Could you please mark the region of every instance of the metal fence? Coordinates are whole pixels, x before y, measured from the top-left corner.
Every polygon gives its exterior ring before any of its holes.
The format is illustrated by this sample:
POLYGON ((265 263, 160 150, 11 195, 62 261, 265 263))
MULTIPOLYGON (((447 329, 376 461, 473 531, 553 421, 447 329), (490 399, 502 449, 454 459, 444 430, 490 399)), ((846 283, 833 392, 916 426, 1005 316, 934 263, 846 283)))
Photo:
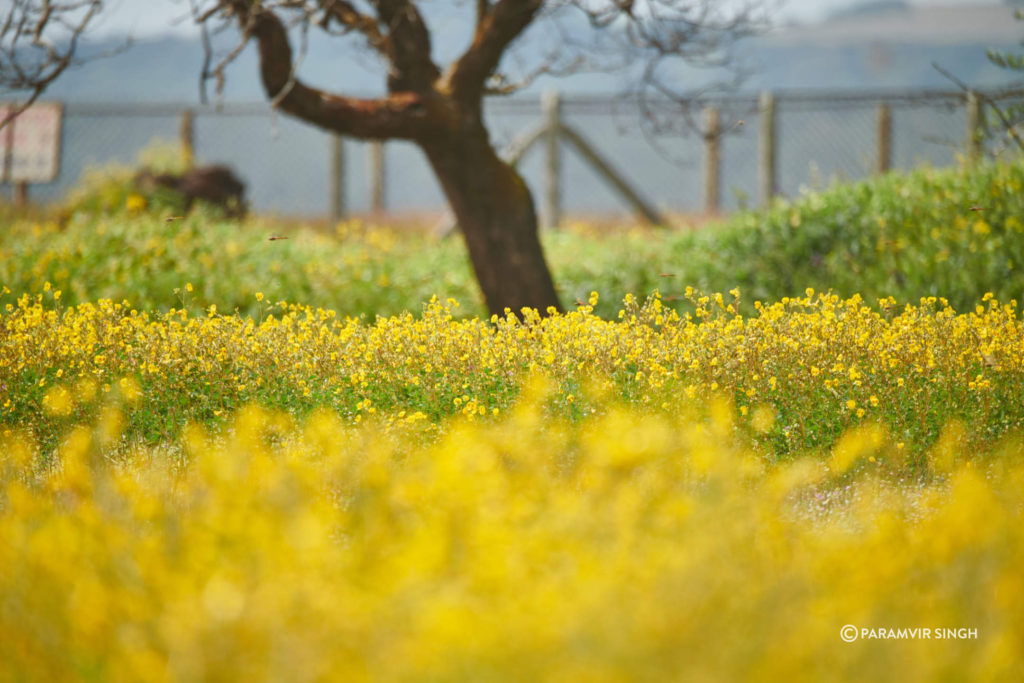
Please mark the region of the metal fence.
MULTIPOLYGON (((638 104, 607 98, 562 97, 557 113, 561 123, 580 133, 646 202, 663 212, 704 212, 717 206, 724 210, 761 203, 766 186, 781 195, 796 196, 805 188, 817 189, 836 179, 857 179, 879 171, 881 154, 888 158, 882 166, 902 170, 922 164, 945 166, 967 151, 978 116, 978 100, 958 91, 893 92, 788 92, 730 97, 701 103, 701 107, 717 109, 722 122, 743 120, 743 125, 720 124, 721 135, 653 133, 638 104)), ((78 182, 84 170, 113 163, 136 165, 140 151, 158 140, 177 145, 185 128, 198 163, 222 162, 233 166, 246 183, 254 210, 306 217, 339 213, 442 211, 443 196, 419 150, 409 143, 388 142, 382 146, 345 139, 341 153, 331 134, 273 112, 267 104, 225 104, 220 109, 163 104, 117 105, 69 104, 65 107, 59 175, 54 182, 30 187, 30 197, 40 201, 57 200, 78 182)), ((632 209, 589 162, 563 145, 559 146, 560 211, 589 214, 626 213, 632 209)), ((499 147, 508 147, 545 121, 540 98, 507 98, 488 101, 486 111, 493 139, 499 147)), ((549 146, 524 154, 519 166, 538 199, 553 194, 542 185, 553 182, 549 146)), ((708 111, 697 111, 696 120, 708 122, 708 111)))

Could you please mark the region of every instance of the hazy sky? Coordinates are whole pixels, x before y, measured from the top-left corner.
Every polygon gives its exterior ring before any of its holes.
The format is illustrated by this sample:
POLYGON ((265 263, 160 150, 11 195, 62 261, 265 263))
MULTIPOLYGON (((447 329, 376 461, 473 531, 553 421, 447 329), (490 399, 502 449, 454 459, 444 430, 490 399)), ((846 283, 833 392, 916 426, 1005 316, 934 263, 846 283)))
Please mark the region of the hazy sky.
MULTIPOLYGON (((143 37, 162 34, 169 32, 191 34, 196 30, 187 18, 188 6, 187 0, 115 0, 108 4, 109 11, 93 35, 130 32, 137 37, 143 37), (187 17, 175 25, 175 20, 181 20, 183 16, 187 17)), ((780 18, 786 20, 813 21, 836 9, 856 6, 872 0, 776 0, 784 3, 780 18)), ((909 0, 910 4, 918 6, 963 4, 987 5, 998 4, 998 0, 909 0)))

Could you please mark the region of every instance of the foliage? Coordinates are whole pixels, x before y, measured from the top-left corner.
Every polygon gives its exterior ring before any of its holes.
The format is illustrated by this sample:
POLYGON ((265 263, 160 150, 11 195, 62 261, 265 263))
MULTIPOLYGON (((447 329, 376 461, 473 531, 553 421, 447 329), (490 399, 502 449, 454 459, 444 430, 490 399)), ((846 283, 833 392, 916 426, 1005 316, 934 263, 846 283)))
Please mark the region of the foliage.
POLYGON ((269 229, 260 224, 226 222, 205 211, 194 212, 183 220, 167 220, 168 214, 142 212, 134 217, 127 211, 111 217, 75 216, 63 230, 51 223, 16 223, 0 240, 0 281, 16 292, 40 291, 47 281, 64 292, 64 302, 72 305, 107 297, 116 301, 128 298, 142 310, 165 310, 184 305, 199 310, 215 304, 222 311, 258 316, 260 308, 251 293, 261 291, 272 301, 287 299, 334 310, 343 315, 387 315, 418 309, 434 294, 454 297, 473 305, 480 297, 458 242, 440 242, 426 235, 399 235, 383 231, 366 231, 358 221, 341 225, 333 236, 309 230, 285 233, 288 239, 267 241, 278 234, 277 225, 269 229), (192 290, 186 293, 185 284, 192 283, 192 290))
MULTIPOLYGON (((687 285, 706 291, 725 291, 737 287, 744 293, 743 312, 753 315, 755 301, 770 302, 801 295, 806 287, 850 297, 859 294, 870 304, 891 296, 899 305, 918 302, 922 297, 943 297, 957 310, 970 310, 989 292, 1005 302, 1024 296, 1024 161, 940 169, 924 168, 908 173, 892 173, 851 184, 842 184, 789 201, 778 201, 769 209, 741 213, 699 231, 664 234, 640 231, 601 238, 589 235, 548 235, 547 249, 567 304, 595 289, 613 303, 629 292, 641 297, 658 288, 666 302, 683 311, 692 310, 683 294, 687 285)), ((612 316, 615 310, 604 306, 597 313, 612 316)))
POLYGON ((790 202, 780 202, 767 211, 742 214, 731 219, 722 229, 708 232, 674 246, 673 256, 682 264, 683 282, 714 291, 737 285, 752 300, 772 301, 799 294, 806 286, 847 296, 860 293, 869 302, 892 295, 901 304, 932 296, 944 297, 958 310, 972 308, 987 291, 1004 300, 1020 297, 1024 290, 1024 274, 1020 254, 1024 253, 1024 162, 942 170, 922 169, 905 175, 896 173, 854 184, 834 186, 827 191, 790 202))
MULTIPOLYGON (((921 297, 945 297, 956 310, 970 310, 988 291, 1005 302, 1024 294, 1024 272, 1019 255, 1024 253, 1024 161, 941 170, 925 169, 835 187, 760 211, 743 213, 698 232, 656 233, 640 229, 598 236, 584 226, 543 236, 563 302, 570 308, 596 290, 605 298, 595 312, 604 317, 614 316, 624 295, 646 296, 658 288, 665 302, 683 312, 694 310, 683 295, 686 286, 722 292, 737 286, 744 292, 743 313, 754 314, 754 302, 799 296, 807 286, 849 297, 860 293, 868 303, 892 296, 899 304, 918 302, 921 297)), ((63 290, 66 303, 127 298, 140 308, 165 310, 183 303, 174 291, 190 281, 197 289, 191 300, 200 309, 214 303, 222 310, 258 315, 250 293, 261 290, 273 301, 287 299, 353 316, 417 312, 432 295, 460 300, 467 316, 485 312, 461 241, 370 228, 354 220, 327 234, 304 230, 286 232, 287 240, 267 242, 281 227, 252 221, 238 226, 202 212, 174 221, 174 209, 128 210, 123 197, 120 210, 108 216, 77 212, 63 229, 51 222, 16 221, 0 237, 0 281, 15 292, 39 291, 46 281, 63 290)))

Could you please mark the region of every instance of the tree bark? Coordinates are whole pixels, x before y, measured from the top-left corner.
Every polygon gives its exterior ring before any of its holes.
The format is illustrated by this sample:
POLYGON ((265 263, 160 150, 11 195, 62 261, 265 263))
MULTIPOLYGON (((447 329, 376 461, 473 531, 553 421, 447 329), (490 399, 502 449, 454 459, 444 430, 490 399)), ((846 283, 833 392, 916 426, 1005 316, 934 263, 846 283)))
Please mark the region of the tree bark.
POLYGON ((517 314, 525 307, 537 309, 544 316, 550 307, 562 311, 539 239, 538 222, 532 197, 522 177, 497 155, 483 126, 470 124, 456 134, 420 143, 441 185, 463 234, 475 273, 491 314, 503 315, 507 308, 517 314))

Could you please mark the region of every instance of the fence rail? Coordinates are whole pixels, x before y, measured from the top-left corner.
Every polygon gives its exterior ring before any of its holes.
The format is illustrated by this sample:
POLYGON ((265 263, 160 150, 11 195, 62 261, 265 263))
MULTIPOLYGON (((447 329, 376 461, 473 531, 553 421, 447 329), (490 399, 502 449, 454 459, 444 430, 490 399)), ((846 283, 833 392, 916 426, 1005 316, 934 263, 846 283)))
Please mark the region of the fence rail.
MULTIPOLYGON (((523 171, 538 198, 544 225, 557 226, 567 211, 594 213, 629 210, 648 222, 664 222, 665 212, 715 212, 794 193, 836 177, 850 179, 922 163, 948 165, 960 154, 972 161, 980 157, 991 140, 985 136, 985 101, 1021 101, 1024 91, 976 92, 934 90, 784 91, 741 94, 695 100, 684 105, 588 96, 493 99, 485 107, 494 140, 523 171), (697 125, 658 127, 656 119, 673 121, 673 116, 697 125)), ((65 104, 60 174, 55 182, 32 187, 33 198, 56 199, 74 184, 85 168, 110 162, 134 163, 140 150, 156 138, 180 144, 188 160, 231 163, 247 181, 256 210, 340 218, 351 213, 441 209, 444 200, 424 161, 408 142, 368 143, 346 140, 276 114, 267 103, 188 106, 171 103, 109 104, 65 104), (366 166, 350 162, 365 154, 366 166)))

